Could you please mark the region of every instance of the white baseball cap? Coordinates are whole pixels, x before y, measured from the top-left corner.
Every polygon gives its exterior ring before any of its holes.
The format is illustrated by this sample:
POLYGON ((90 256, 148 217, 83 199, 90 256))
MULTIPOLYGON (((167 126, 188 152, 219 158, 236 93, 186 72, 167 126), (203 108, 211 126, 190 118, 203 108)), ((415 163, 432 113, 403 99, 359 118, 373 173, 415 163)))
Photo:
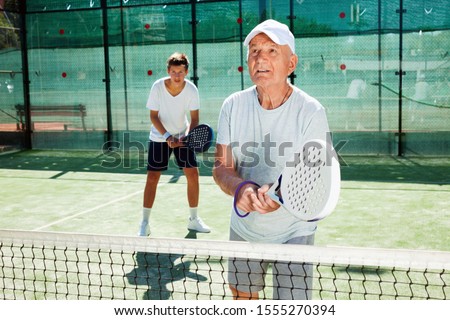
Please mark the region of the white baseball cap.
POLYGON ((244 41, 244 45, 248 46, 251 40, 257 35, 261 33, 265 34, 275 43, 279 45, 288 45, 293 53, 295 53, 295 38, 286 25, 274 20, 270 19, 261 23, 254 28, 247 36, 244 41))

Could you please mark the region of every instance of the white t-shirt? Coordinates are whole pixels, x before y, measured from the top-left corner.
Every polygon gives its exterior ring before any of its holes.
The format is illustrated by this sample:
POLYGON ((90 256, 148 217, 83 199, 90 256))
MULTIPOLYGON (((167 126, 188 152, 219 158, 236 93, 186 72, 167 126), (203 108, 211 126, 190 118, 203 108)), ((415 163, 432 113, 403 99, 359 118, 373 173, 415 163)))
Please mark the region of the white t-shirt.
POLYGON ((429 91, 430 87, 428 83, 422 80, 419 80, 415 85, 415 93, 413 97, 414 100, 424 101, 427 100, 427 99, 429 95, 429 91))
MULTIPOLYGON (((319 102, 301 90, 295 87, 289 99, 281 106, 273 110, 266 110, 262 108, 257 98, 256 85, 248 89, 233 94, 224 101, 219 119, 217 139, 217 143, 232 146, 234 160, 240 177, 246 180, 251 180, 261 185, 273 183, 284 167, 286 162, 292 160, 294 154, 300 150, 304 142, 311 139, 329 140, 329 129, 325 110, 319 102)), ((283 243, 295 237, 310 235, 314 233, 317 227, 317 222, 302 221, 281 207, 274 212, 267 214, 252 213, 243 219, 239 217, 231 209, 231 227, 239 235, 248 241, 274 243, 283 243)))
POLYGON ((360 99, 362 94, 366 89, 366 83, 364 80, 360 79, 356 79, 352 80, 348 89, 347 95, 346 97, 350 99, 360 99))
MULTIPOLYGON (((159 118, 166 130, 174 136, 178 137, 185 134, 189 123, 187 115, 190 111, 198 110, 200 106, 199 101, 199 95, 197 87, 191 82, 185 79, 186 84, 182 91, 175 97, 170 94, 166 88, 164 81, 170 77, 166 77, 158 80, 154 83, 150 91, 149 97, 146 105, 147 109, 154 111, 158 111, 159 118)), ((165 140, 160 132, 153 126, 151 127, 149 139, 153 141, 158 142, 165 142, 165 140)))

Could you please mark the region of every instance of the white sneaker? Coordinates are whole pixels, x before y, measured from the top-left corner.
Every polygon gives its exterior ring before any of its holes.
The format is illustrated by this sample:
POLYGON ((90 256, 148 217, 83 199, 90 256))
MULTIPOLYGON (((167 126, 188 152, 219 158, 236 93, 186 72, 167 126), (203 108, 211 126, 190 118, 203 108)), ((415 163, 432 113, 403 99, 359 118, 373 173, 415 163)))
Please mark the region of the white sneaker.
POLYGON ((189 218, 188 229, 188 230, 195 231, 203 233, 208 233, 211 231, 209 227, 202 221, 200 217, 195 217, 197 218, 189 218))
POLYGON ((142 221, 138 234, 138 236, 140 236, 145 237, 150 235, 150 227, 147 221, 142 221))

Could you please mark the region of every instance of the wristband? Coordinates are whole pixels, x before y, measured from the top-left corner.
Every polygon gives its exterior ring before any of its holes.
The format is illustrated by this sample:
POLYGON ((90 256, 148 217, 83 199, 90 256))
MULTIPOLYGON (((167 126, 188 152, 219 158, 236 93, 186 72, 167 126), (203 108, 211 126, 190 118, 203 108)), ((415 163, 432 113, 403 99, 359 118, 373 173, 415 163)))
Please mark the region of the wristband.
POLYGON ((258 188, 261 187, 261 186, 256 183, 252 181, 246 180, 248 181, 244 181, 239 184, 236 189, 233 202, 233 207, 235 212, 240 218, 244 218, 248 216, 251 213, 249 212, 242 214, 240 213, 238 208, 237 207, 237 200, 240 191, 244 185, 249 184, 257 186, 258 188))
POLYGON ((164 140, 168 141, 167 140, 168 138, 172 136, 169 132, 165 132, 163 135, 164 140))

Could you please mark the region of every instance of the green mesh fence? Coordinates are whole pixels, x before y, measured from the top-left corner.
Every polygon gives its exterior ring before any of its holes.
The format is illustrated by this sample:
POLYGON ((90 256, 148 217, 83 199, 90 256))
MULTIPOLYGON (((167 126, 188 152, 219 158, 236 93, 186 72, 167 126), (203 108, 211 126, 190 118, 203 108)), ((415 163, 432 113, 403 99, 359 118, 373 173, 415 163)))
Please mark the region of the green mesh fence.
POLYGON ((145 144, 150 126, 149 116, 145 106, 150 88, 154 81, 166 75, 165 60, 174 51, 186 52, 191 60, 190 76, 199 88, 201 103, 201 120, 215 127, 222 102, 231 93, 251 86, 245 62, 246 53, 241 42, 252 28, 262 19, 273 18, 288 25, 296 36, 299 64, 291 82, 317 98, 326 107, 330 125, 336 142, 346 141, 340 152, 350 154, 396 154, 449 155, 450 132, 448 121, 450 113, 450 0, 405 1, 301 0, 156 1, 132 0, 22 1, 0 0, 0 145, 49 149, 101 149, 108 140, 123 141, 126 132, 127 139, 145 144), (28 97, 32 117, 27 120, 28 97), (46 107, 54 108, 54 112, 41 112, 46 107))

